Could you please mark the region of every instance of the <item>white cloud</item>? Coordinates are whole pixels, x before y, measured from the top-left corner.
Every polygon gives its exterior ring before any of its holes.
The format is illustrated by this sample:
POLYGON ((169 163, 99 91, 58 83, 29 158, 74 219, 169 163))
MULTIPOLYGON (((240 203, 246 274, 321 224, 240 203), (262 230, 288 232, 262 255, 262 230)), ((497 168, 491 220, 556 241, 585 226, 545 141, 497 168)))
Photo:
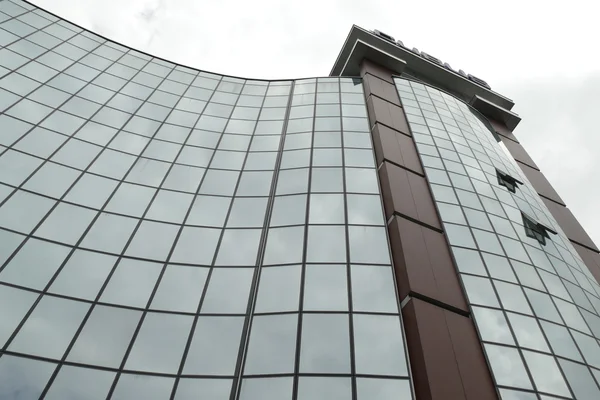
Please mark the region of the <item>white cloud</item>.
POLYGON ((593 116, 600 103, 597 99, 600 56, 596 42, 598 5, 587 0, 570 0, 567 6, 558 0, 540 1, 507 0, 493 3, 473 0, 393 2, 382 0, 281 1, 277 0, 236 1, 216 0, 80 0, 34 0, 35 4, 74 22, 124 44, 173 61, 205 70, 245 77, 273 79, 328 75, 352 24, 385 31, 410 46, 414 46, 488 81, 493 88, 516 102, 515 112, 521 113, 523 121, 515 133, 591 236, 600 244, 600 215, 595 200, 600 194, 596 186, 600 181, 592 171, 600 170, 596 154, 600 146, 593 116), (556 159, 568 159, 563 163, 557 163, 556 159))

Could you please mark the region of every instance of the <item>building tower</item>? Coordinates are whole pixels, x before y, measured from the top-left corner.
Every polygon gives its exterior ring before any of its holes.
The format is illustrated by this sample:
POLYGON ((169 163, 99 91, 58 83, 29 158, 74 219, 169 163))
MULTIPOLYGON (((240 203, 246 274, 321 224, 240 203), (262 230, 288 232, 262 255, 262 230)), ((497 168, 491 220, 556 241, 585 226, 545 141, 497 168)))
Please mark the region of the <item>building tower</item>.
POLYGON ((508 99, 492 91, 486 81, 460 71, 381 32, 353 27, 328 77, 271 81, 237 78, 181 66, 110 41, 21 0, 0 0, 0 398, 5 399, 413 400, 463 399, 542 400, 600 398, 600 286, 600 258, 596 247, 511 132, 520 121, 508 99))

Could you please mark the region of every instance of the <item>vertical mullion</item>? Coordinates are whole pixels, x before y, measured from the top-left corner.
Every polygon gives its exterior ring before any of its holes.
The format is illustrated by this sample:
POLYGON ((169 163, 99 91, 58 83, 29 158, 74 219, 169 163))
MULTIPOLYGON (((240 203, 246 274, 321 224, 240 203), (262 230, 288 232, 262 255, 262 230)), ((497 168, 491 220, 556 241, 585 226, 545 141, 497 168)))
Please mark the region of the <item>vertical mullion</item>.
MULTIPOLYGON (((291 81, 291 86, 290 90, 284 118, 277 156, 273 171, 273 175, 263 226, 263 230, 259 244, 256 267, 251 286, 250 291, 249 301, 246 313, 246 319, 244 323, 236 367, 235 375, 230 394, 230 400, 234 400, 240 397, 246 358, 248 349, 252 325, 256 306, 256 302, 265 253, 269 227, 272 213, 281 161, 283 157, 283 151, 287 127, 295 85, 295 81, 291 81)), ((266 93, 261 108, 261 115, 266 99, 266 93)))
POLYGON ((301 270, 299 304, 298 314, 297 337, 293 384, 292 400, 297 400, 298 396, 299 376, 299 372, 301 348, 303 317, 304 290, 306 270, 307 249, 309 225, 311 191, 313 167, 314 139, 314 132, 316 120, 316 113, 318 86, 318 79, 315 79, 314 88, 314 98, 312 120, 311 141, 307 188, 303 244, 303 248, 301 270))
POLYGON ((343 114, 342 107, 342 97, 340 80, 338 79, 340 122, 341 151, 342 159, 342 172, 344 199, 344 215, 346 242, 346 264, 347 282, 348 304, 348 310, 350 358, 352 395, 353 400, 357 400, 356 365, 354 339, 354 330, 352 294, 351 267, 349 229, 348 206, 348 197, 346 181, 346 165, 345 158, 343 114))

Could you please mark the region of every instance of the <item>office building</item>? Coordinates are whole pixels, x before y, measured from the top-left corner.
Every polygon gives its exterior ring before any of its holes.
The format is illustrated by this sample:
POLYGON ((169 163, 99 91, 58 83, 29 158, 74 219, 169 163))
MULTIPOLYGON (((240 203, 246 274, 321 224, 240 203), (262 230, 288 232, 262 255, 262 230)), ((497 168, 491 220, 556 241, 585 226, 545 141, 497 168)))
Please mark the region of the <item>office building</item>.
POLYGON ((401 43, 385 33, 353 27, 328 77, 270 81, 225 76, 180 65, 120 45, 20 0, 1 0, 0 5, 0 399, 160 399, 261 400, 600 399, 600 286, 600 258, 596 247, 511 132, 519 122, 511 100, 491 90, 487 82, 401 43))

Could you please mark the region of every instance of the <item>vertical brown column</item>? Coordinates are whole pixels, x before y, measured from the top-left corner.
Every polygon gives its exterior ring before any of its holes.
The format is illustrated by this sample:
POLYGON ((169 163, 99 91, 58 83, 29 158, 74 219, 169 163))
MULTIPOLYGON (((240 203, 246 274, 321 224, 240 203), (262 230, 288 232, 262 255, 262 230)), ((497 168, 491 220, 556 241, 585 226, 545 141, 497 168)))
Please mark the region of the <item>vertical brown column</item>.
POLYGON ((500 138, 526 176, 549 210, 569 239, 595 278, 600 282, 600 251, 568 208, 558 194, 514 135, 503 123, 491 120, 491 123, 500 138))
POLYGON ((497 395, 457 274, 415 145, 393 81, 391 71, 365 59, 361 66, 361 75, 364 79, 365 93, 381 185, 388 228, 399 292, 417 400, 477 400, 498 399, 497 395))

